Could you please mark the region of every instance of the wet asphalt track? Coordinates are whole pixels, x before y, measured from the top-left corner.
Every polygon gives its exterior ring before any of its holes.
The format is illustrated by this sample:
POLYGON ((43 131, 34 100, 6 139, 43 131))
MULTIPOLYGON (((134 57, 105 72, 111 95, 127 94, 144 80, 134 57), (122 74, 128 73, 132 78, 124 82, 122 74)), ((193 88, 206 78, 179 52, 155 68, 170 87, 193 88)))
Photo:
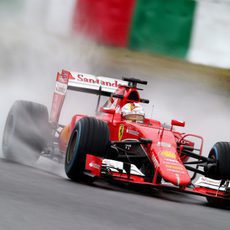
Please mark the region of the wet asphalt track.
POLYGON ((57 230, 80 229, 108 230, 119 229, 136 229, 140 230, 145 229, 180 230, 184 229, 188 230, 219 229, 229 229, 230 224, 229 217, 230 210, 217 209, 206 206, 205 199, 188 195, 168 193, 163 193, 143 194, 112 186, 105 183, 100 183, 95 186, 90 186, 74 183, 63 177, 60 173, 56 174, 45 171, 42 169, 36 168, 10 163, 0 160, 0 230, 22 229, 25 230, 29 229, 38 230, 44 229, 48 230, 53 229, 57 230))

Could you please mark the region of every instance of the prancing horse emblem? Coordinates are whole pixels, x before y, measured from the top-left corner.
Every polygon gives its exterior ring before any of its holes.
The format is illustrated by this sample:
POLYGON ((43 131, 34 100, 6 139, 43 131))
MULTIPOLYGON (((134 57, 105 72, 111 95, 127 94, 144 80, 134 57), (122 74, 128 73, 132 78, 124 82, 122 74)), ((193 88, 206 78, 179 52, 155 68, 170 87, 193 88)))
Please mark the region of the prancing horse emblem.
POLYGON ((121 124, 118 131, 118 140, 120 141, 122 139, 124 131, 124 126, 125 125, 121 124))

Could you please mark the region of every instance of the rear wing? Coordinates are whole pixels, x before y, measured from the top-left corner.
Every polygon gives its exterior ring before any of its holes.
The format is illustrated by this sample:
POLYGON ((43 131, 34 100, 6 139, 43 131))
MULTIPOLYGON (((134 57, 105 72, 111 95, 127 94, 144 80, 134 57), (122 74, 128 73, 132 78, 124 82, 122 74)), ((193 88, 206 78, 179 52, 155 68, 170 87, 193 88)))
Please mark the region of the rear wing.
POLYGON ((50 123, 57 125, 58 123, 61 111, 67 91, 68 90, 72 90, 82 92, 90 93, 99 95, 108 96, 115 92, 119 85, 128 85, 128 82, 117 79, 110 78, 101 76, 98 76, 76 72, 72 72, 64 70, 62 72, 57 74, 56 85, 52 105, 50 116, 50 123))

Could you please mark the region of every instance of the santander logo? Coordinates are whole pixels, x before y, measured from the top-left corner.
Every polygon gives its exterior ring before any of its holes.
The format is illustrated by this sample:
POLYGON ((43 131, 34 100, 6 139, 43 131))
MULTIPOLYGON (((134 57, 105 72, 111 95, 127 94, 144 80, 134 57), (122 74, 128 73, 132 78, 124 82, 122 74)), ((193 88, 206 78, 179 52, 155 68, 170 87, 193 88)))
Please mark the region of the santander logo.
POLYGON ((122 80, 110 78, 108 77, 98 76, 76 72, 72 72, 64 70, 63 69, 61 74, 63 78, 68 80, 67 82, 68 86, 73 87, 73 88, 76 87, 99 90, 99 87, 102 87, 103 90, 107 92, 113 93, 118 87, 120 85, 128 85, 128 82, 122 80))
POLYGON ((72 81, 80 83, 85 84, 95 85, 108 87, 117 88, 119 84, 123 84, 123 82, 115 79, 104 77, 97 77, 93 75, 79 74, 81 73, 79 73, 75 75, 70 73, 69 76, 69 80, 72 81))
POLYGON ((98 77, 91 78, 82 74, 78 74, 76 79, 75 80, 79 82, 82 82, 91 84, 100 85, 104 86, 113 87, 117 88, 119 84, 117 80, 111 79, 109 82, 106 78, 106 80, 102 78, 98 77))

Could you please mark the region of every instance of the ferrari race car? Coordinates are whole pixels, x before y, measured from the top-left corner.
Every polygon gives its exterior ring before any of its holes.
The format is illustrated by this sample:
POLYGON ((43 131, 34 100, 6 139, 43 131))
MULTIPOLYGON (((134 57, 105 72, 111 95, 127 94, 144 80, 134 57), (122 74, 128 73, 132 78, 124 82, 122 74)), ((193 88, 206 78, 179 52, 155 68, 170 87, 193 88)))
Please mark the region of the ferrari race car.
POLYGON ((203 138, 197 135, 178 132, 174 127, 179 126, 183 127, 186 123, 176 120, 172 120, 170 125, 166 126, 157 120, 147 118, 142 115, 141 119, 135 119, 124 117, 122 113, 122 108, 130 103, 130 111, 134 110, 136 104, 149 103, 149 100, 141 98, 137 84, 147 85, 147 81, 131 78, 115 79, 67 71, 63 71, 57 74, 56 86, 51 109, 49 117, 47 107, 37 103, 26 101, 16 101, 12 107, 7 118, 3 138, 3 153, 6 159, 18 162, 35 162, 41 155, 64 162, 66 175, 73 181, 79 181, 92 182, 99 179, 129 184, 136 184, 150 187, 161 190, 170 190, 198 195, 206 197, 208 202, 215 205, 228 203, 230 195, 229 181, 230 177, 230 142, 217 142, 209 152, 208 157, 202 156, 203 138), (80 91, 98 95, 98 102, 96 106, 96 113, 94 117, 78 114, 74 115, 68 124, 64 126, 59 124, 60 115, 65 97, 68 90, 80 91), (109 97, 104 105, 100 107, 101 96, 109 97))

